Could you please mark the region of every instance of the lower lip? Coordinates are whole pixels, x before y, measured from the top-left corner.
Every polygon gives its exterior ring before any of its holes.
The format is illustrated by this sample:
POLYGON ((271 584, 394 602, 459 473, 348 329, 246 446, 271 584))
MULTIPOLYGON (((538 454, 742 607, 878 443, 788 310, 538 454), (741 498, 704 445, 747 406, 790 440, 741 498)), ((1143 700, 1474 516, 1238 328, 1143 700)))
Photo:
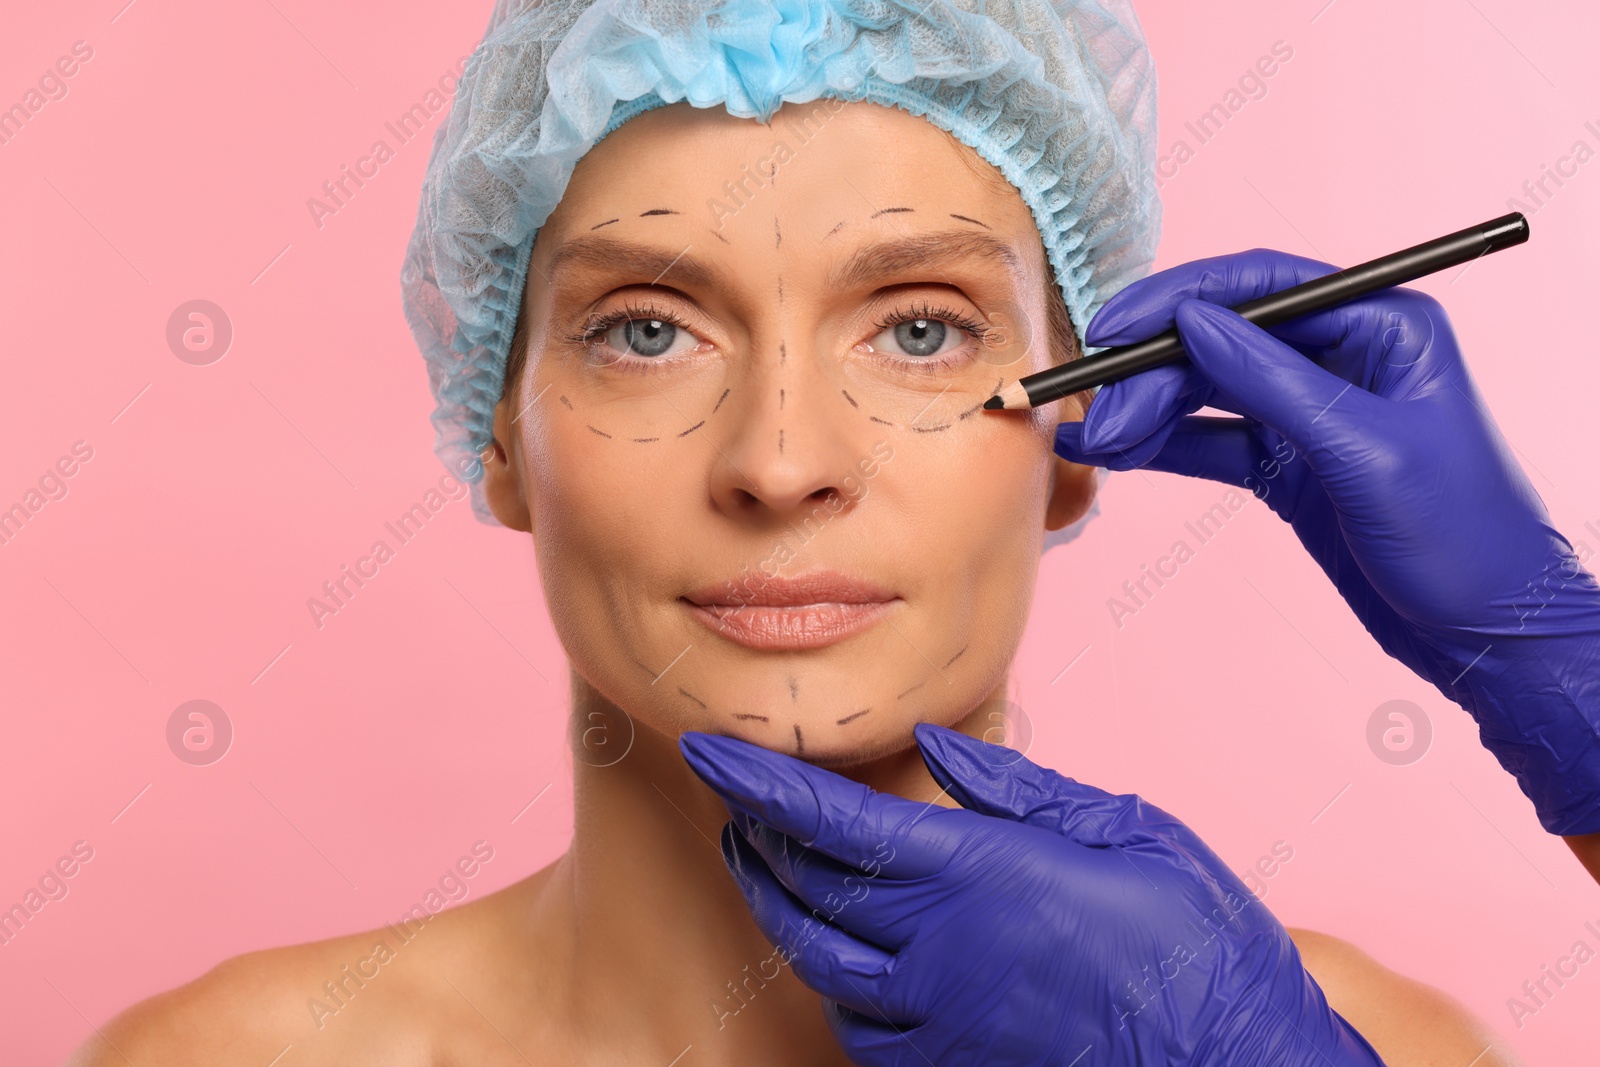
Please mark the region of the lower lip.
POLYGON ((865 603, 824 603, 790 606, 727 605, 703 606, 684 600, 693 613, 713 631, 747 647, 763 650, 795 650, 822 647, 841 641, 876 624, 894 604, 904 602, 896 598, 889 601, 865 603))

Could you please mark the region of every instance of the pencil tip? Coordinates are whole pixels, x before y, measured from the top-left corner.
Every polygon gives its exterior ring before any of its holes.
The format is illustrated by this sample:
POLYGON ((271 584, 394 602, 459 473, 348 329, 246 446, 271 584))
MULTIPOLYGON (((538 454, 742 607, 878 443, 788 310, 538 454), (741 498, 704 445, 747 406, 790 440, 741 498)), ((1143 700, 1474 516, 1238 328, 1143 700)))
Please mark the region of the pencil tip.
POLYGON ((1005 406, 1004 398, 999 395, 995 395, 988 399, 983 405, 984 409, 1003 409, 1005 406))

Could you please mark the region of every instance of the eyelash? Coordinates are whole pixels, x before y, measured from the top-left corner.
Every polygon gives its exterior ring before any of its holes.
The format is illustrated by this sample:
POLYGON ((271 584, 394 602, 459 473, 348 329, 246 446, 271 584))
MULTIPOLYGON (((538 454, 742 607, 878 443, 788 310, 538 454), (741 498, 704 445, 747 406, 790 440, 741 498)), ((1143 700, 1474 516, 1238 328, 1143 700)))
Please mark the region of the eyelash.
MULTIPOLYGON (((924 302, 910 308, 895 312, 884 321, 875 324, 880 331, 888 329, 903 322, 925 319, 932 319, 947 322, 967 332, 982 346, 991 326, 946 306, 933 307, 924 302)), ((909 373, 932 373, 952 365, 955 359, 955 353, 932 360, 893 356, 889 356, 888 362, 897 369, 909 373)))
MULTIPOLYGON (((580 333, 564 338, 568 342, 585 349, 615 325, 631 320, 650 320, 663 322, 692 333, 692 329, 677 316, 651 304, 640 306, 628 301, 622 308, 587 319, 580 333)), ((932 306, 923 302, 911 307, 894 312, 886 319, 874 324, 880 332, 904 322, 927 319, 946 322, 965 331, 981 344, 992 326, 946 306, 932 306)), ((950 366, 954 356, 949 355, 936 359, 917 359, 890 355, 886 362, 897 369, 909 373, 931 373, 950 366)), ((661 364, 673 362, 672 358, 651 357, 647 359, 616 360, 611 366, 620 366, 631 372, 651 373, 661 364)))

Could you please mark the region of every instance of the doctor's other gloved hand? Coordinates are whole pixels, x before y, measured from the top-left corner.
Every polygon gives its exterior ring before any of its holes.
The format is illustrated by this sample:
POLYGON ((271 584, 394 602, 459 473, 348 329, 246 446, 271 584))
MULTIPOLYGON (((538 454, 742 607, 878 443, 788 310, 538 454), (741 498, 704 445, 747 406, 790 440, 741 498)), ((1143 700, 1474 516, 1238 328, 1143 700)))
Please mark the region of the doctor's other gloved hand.
POLYGON ((1371 1046, 1329 1007, 1280 922, 1187 826, 1135 795, 1112 795, 1029 762, 1014 750, 925 723, 915 727, 920 750, 935 780, 965 807, 947 808, 887 795, 801 760, 732 738, 688 731, 679 746, 694 771, 723 798, 734 818, 722 831, 722 853, 759 926, 804 984, 821 994, 830 1029, 847 1055, 861 1067, 925 1067, 928 1063, 1016 1067, 1156 1063, 1178 1067, 1370 1067, 1383 1063, 1371 1046))
POLYGON ((1095 346, 1129 344, 1176 326, 1190 360, 1136 374, 1101 387, 1082 421, 1061 424, 1055 452, 1069 460, 1121 470, 1137 467, 1217 480, 1253 492, 1290 526, 1380 646, 1474 715, 1483 742, 1531 799, 1545 830, 1569 836, 1600 831, 1600 586, 1557 529, 1494 422, 1468 372, 1446 313, 1436 300, 1418 291, 1396 288, 1268 329, 1253 326, 1227 307, 1334 272, 1329 265, 1266 249, 1190 262, 1136 281, 1110 299, 1089 324, 1086 341, 1095 346), (1204 405, 1236 413, 1241 419, 1191 415, 1204 405))

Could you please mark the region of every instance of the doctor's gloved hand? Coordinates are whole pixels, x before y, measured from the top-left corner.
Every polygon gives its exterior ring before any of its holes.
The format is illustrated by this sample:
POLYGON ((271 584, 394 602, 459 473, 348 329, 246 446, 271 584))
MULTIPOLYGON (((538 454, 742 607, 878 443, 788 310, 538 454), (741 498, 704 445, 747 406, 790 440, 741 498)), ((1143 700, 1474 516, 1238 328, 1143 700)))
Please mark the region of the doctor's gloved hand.
POLYGON ((1383 1063, 1368 1043, 1329 1007, 1282 925, 1200 839, 1180 821, 1133 795, 1114 796, 1033 764, 1014 750, 926 723, 915 728, 922 755, 935 780, 965 807, 947 808, 885 794, 787 755, 728 737, 688 731, 679 746, 694 771, 724 799, 734 817, 721 834, 723 854, 759 925, 803 983, 821 994, 830 1029, 852 1062, 868 1067, 983 1064, 987 1067, 1054 1067, 1160 1063, 1180 1067, 1371 1067, 1383 1063))
POLYGON ((1395 287, 1264 331, 1226 308, 1331 273, 1331 265, 1270 250, 1255 250, 1183 264, 1133 283, 1106 302, 1087 328, 1089 345, 1132 343, 1177 326, 1190 360, 1136 374, 1101 388, 1082 421, 1061 424, 1055 452, 1069 460, 1121 470, 1138 467, 1218 480, 1253 492, 1290 526, 1381 646, 1474 715, 1483 742, 1531 799, 1546 831, 1567 835, 1600 831, 1600 587, 1559 532, 1506 444, 1470 377, 1449 321, 1440 304, 1421 292, 1395 287), (1242 419, 1191 415, 1203 405, 1237 413, 1242 419))

